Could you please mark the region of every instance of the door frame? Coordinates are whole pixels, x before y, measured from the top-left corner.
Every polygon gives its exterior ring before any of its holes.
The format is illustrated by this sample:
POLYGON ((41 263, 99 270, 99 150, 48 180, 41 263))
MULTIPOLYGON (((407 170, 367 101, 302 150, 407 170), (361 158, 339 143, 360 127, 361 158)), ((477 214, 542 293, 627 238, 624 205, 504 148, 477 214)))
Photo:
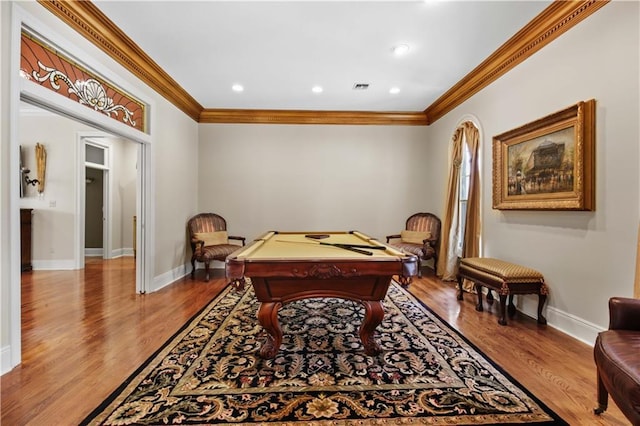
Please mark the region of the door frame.
MULTIPOLYGON (((9 142, 9 222, 7 230, 8 237, 8 274, 9 279, 8 312, 9 345, 1 350, 0 366, 3 373, 20 364, 22 352, 21 337, 21 288, 20 247, 19 146, 19 105, 21 100, 54 112, 112 134, 140 143, 138 167, 138 173, 141 178, 136 202, 138 215, 137 230, 139 244, 136 259, 136 292, 143 293, 153 288, 155 250, 152 232, 155 227, 153 210, 154 194, 153 170, 155 165, 153 147, 155 104, 149 94, 141 93, 140 85, 134 86, 122 78, 123 70, 118 75, 98 60, 96 53, 90 54, 55 31, 28 12, 18 3, 13 2, 9 5, 11 25, 9 39, 8 70, 20 70, 20 52, 21 30, 25 27, 47 36, 48 40, 79 58, 83 58, 84 65, 92 69, 99 69, 104 77, 112 81, 118 81, 120 86, 147 105, 148 133, 141 132, 50 90, 25 80, 16 72, 9 72, 9 90, 7 131, 9 142)), ((110 59, 108 63, 111 68, 122 69, 110 59)))
MULTIPOLYGON (((112 135, 101 132, 77 132, 78 166, 78 189, 76 193, 76 214, 78 219, 76 223, 76 234, 78 238, 76 242, 75 259, 76 269, 84 269, 85 247, 86 203, 86 167, 103 171, 103 218, 102 222, 103 244, 103 259, 111 259, 113 249, 111 231, 113 215, 111 195, 112 183, 112 175, 111 171, 113 159, 112 143, 104 139, 113 137, 112 135), (86 163, 86 144, 105 150, 105 164, 86 163)), ((127 141, 122 143, 132 143, 127 141)))

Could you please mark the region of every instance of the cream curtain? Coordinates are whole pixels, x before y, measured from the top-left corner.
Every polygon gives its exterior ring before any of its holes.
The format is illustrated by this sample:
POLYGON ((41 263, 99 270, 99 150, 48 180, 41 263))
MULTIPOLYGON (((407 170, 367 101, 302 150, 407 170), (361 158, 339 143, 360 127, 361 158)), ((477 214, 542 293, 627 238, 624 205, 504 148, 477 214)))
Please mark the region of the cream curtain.
POLYGON ((465 131, 465 139, 469 148, 470 156, 470 175, 466 217, 464 234, 463 257, 478 257, 480 253, 481 222, 480 217, 480 190, 479 161, 478 157, 479 153, 479 132, 476 126, 470 122, 466 122, 463 124, 465 131))
MULTIPOLYGON (((481 232, 480 209, 480 199, 479 154, 479 131, 473 123, 467 121, 461 124, 456 130, 452 138, 452 154, 444 216, 443 220, 442 233, 438 270, 442 274, 441 279, 451 281, 456 280, 457 268, 457 260, 460 253, 455 252, 459 238, 464 238, 463 245, 462 257, 479 257, 481 232), (464 236, 457 235, 458 231, 459 211, 458 213, 460 171, 463 142, 468 145, 470 156, 470 170, 469 189, 464 236)), ((468 292, 471 288, 471 283, 466 283, 463 287, 468 292)))
POLYGON ((460 168, 462 160, 462 142, 464 131, 464 127, 458 127, 452 136, 451 166, 449 174, 444 214, 442 224, 441 238, 437 270, 441 273, 442 280, 455 280, 457 257, 455 251, 455 241, 457 241, 458 217, 458 204, 459 184, 460 168))

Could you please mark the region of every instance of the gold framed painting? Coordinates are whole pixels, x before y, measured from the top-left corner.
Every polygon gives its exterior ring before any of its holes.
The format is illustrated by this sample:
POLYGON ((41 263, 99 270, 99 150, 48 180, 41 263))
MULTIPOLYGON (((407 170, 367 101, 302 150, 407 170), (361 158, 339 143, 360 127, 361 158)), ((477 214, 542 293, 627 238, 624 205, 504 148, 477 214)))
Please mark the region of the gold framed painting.
POLYGON ((565 109, 493 137, 493 208, 501 210, 595 210, 595 99, 582 101, 565 109))

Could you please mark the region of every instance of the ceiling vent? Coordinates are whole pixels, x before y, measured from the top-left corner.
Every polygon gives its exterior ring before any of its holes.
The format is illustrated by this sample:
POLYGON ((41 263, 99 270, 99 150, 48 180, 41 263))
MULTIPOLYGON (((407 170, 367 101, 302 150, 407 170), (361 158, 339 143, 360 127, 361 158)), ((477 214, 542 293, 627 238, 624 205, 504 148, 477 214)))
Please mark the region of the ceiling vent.
POLYGON ((355 83, 353 87, 353 90, 364 90, 368 89, 369 85, 368 83, 355 83))

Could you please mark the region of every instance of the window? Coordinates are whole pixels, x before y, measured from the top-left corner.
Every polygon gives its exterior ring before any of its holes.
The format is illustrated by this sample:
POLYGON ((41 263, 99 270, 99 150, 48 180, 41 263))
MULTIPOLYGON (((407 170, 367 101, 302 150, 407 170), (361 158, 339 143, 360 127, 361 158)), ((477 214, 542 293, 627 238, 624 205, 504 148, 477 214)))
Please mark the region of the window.
POLYGON ((459 183, 458 206, 458 221, 456 253, 461 258, 464 241, 464 236, 469 188, 470 178, 471 158, 468 146, 465 140, 463 138, 462 149, 462 161, 460 166, 459 183))
POLYGON ((102 166, 108 166, 105 156, 106 147, 92 144, 86 141, 85 148, 85 162, 93 165, 102 166))

